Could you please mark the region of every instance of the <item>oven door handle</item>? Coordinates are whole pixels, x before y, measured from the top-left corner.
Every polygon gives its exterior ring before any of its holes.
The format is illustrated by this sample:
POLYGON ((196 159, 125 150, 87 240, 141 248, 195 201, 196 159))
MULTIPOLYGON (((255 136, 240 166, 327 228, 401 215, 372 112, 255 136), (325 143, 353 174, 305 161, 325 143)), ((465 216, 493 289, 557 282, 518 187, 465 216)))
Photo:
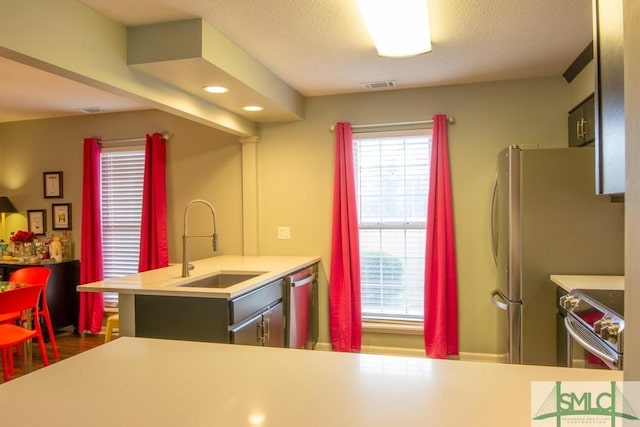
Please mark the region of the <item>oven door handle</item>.
POLYGON ((610 355, 595 347, 585 339, 578 329, 574 326, 573 321, 569 316, 565 316, 564 321, 565 327, 570 336, 582 347, 605 362, 610 366, 618 370, 618 359, 610 355))

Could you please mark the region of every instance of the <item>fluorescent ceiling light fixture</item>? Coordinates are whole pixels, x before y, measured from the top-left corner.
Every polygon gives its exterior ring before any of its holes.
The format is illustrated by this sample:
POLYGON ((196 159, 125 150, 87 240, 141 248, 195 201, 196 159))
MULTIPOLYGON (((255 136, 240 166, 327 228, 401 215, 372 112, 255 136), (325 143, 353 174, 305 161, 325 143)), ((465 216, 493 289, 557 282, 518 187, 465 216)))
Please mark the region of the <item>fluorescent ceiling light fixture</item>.
POLYGON ((224 87, 220 86, 210 85, 212 86, 204 86, 203 89, 204 90, 207 92, 211 93, 215 93, 219 94, 220 93, 224 93, 228 92, 228 89, 224 87))
POLYGON ((248 111, 255 112, 264 110, 263 109, 263 107, 252 105, 247 106, 243 107, 243 110, 248 111))
POLYGON ((397 57, 413 56, 431 51, 431 43, 427 0, 357 0, 361 13, 380 56, 397 57))

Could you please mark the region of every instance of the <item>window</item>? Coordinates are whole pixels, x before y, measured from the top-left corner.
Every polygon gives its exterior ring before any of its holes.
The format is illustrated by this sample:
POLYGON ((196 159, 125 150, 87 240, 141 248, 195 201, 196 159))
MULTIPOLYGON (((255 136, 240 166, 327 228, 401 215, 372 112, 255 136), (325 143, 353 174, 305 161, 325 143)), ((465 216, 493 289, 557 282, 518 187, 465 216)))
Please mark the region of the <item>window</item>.
MULTIPOLYGON (((104 277, 106 279, 138 273, 141 218, 145 154, 144 146, 134 147, 103 148, 101 155, 101 198, 104 277)), ((105 306, 117 305, 117 294, 105 294, 105 306)))
POLYGON ((354 149, 357 207, 358 211, 362 289, 362 316, 368 319, 408 320, 419 321, 423 320, 424 269, 431 135, 430 129, 419 131, 354 135, 354 149))

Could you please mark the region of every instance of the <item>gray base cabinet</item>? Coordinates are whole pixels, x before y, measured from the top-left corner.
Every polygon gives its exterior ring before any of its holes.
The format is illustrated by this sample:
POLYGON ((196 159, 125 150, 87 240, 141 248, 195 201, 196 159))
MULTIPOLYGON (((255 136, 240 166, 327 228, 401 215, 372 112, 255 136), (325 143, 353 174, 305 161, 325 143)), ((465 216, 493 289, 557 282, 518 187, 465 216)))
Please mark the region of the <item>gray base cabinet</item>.
POLYGON ((224 343, 229 342, 228 333, 228 301, 223 299, 187 297, 180 297, 145 295, 135 295, 135 336, 141 337, 224 343))
POLYGON ((236 344, 277 347, 285 347, 283 323, 283 304, 280 302, 274 306, 242 323, 234 327, 231 331, 231 343, 236 344))
POLYGON ((144 295, 135 295, 135 335, 141 337, 225 343, 235 343, 284 347, 284 329, 282 297, 282 280, 277 280, 231 300, 216 298, 184 297, 144 295))
POLYGON ((154 338, 226 343, 276 347, 288 347, 313 349, 318 338, 318 265, 314 264, 230 300, 220 298, 134 295, 135 327, 135 336, 154 338))

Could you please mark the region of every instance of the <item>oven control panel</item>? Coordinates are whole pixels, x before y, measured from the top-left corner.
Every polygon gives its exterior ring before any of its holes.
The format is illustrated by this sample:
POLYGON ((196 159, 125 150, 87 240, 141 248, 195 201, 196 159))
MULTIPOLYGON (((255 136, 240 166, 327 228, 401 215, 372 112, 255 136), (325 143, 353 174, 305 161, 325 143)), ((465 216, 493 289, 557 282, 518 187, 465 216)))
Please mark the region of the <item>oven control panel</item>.
POLYGON ((571 310, 578 304, 579 300, 578 298, 570 294, 566 294, 566 295, 561 296, 559 300, 559 305, 565 309, 565 310, 569 311, 571 310))
POLYGON ((614 344, 617 343, 619 334, 621 327, 620 323, 616 322, 610 318, 604 318, 594 323, 594 330, 601 338, 614 344))

